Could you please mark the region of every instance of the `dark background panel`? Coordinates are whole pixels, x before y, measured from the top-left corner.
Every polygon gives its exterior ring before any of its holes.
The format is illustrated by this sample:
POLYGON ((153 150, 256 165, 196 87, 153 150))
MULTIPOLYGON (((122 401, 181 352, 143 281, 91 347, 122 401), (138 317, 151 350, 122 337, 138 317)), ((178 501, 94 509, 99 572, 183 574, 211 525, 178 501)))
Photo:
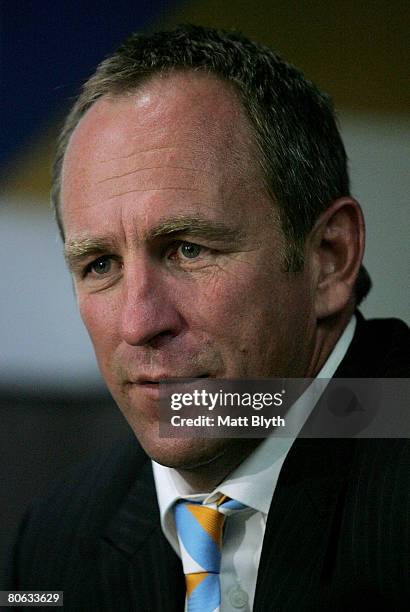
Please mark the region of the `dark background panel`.
POLYGON ((8 392, 0 392, 0 559, 4 559, 4 554, 12 541, 23 513, 30 501, 44 491, 53 479, 57 479, 69 467, 104 449, 109 449, 112 445, 126 437, 130 429, 108 393, 80 396, 75 393, 61 396, 57 394, 13 395, 8 392))
POLYGON ((118 0, 114 2, 99 0, 3 0, 0 5, 0 115, 2 126, 0 133, 0 166, 31 138, 46 127, 51 118, 58 116, 77 92, 81 84, 93 71, 97 63, 110 53, 133 31, 146 29, 152 22, 174 7, 176 0, 118 0))

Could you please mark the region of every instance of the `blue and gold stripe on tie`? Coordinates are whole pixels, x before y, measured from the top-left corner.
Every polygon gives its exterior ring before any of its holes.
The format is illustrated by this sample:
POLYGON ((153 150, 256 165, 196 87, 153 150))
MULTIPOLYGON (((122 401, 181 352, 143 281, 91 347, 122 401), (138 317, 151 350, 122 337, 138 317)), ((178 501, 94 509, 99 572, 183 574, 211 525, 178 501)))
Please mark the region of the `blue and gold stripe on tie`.
POLYGON ((224 521, 226 515, 247 508, 242 504, 223 495, 217 502, 211 505, 206 505, 196 502, 182 500, 176 504, 174 512, 187 588, 187 606, 188 612, 215 612, 219 610, 221 601, 220 580, 221 552, 224 521))

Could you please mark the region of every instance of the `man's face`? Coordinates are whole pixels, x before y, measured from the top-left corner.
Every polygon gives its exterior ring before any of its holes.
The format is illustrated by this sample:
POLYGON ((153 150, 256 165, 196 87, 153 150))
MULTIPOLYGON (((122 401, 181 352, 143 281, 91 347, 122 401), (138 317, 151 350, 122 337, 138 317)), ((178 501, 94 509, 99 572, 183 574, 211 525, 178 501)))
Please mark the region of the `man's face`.
POLYGON ((206 463, 230 449, 231 441, 163 440, 158 435, 158 380, 179 377, 248 378, 309 375, 314 331, 311 282, 307 272, 291 278, 283 270, 284 239, 274 215, 274 206, 263 188, 248 124, 233 92, 223 82, 205 75, 179 74, 149 81, 132 96, 97 101, 80 122, 71 139, 64 162, 62 188, 62 213, 66 236, 66 246, 74 276, 80 311, 93 343, 101 372, 112 394, 147 453, 160 463, 187 468, 206 463))

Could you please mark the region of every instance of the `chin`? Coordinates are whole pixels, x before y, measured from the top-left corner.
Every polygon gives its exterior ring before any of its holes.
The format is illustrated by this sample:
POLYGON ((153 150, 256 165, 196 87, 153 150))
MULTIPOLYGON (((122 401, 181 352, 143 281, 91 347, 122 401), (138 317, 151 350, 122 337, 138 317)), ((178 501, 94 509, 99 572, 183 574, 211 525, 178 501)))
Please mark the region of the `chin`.
POLYGON ((188 438, 165 438, 159 437, 158 433, 154 436, 141 435, 141 433, 133 429, 134 433, 147 455, 156 462, 165 466, 183 470, 193 470, 210 465, 222 457, 230 447, 232 440, 220 439, 188 438))

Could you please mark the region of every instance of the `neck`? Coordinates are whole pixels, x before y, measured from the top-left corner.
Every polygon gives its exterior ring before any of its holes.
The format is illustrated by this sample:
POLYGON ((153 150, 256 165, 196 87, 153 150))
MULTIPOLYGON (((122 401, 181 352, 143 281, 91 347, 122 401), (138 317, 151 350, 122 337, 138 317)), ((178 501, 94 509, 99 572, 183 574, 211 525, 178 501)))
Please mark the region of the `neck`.
POLYGON ((220 455, 207 463, 189 469, 177 468, 178 473, 189 487, 191 493, 209 493, 219 485, 241 462, 245 460, 260 443, 263 439, 230 439, 227 445, 220 455))
POLYGON ((315 377, 320 371, 326 362, 335 346, 349 322, 354 311, 350 309, 334 317, 329 317, 318 322, 315 346, 307 373, 305 377, 315 377))

